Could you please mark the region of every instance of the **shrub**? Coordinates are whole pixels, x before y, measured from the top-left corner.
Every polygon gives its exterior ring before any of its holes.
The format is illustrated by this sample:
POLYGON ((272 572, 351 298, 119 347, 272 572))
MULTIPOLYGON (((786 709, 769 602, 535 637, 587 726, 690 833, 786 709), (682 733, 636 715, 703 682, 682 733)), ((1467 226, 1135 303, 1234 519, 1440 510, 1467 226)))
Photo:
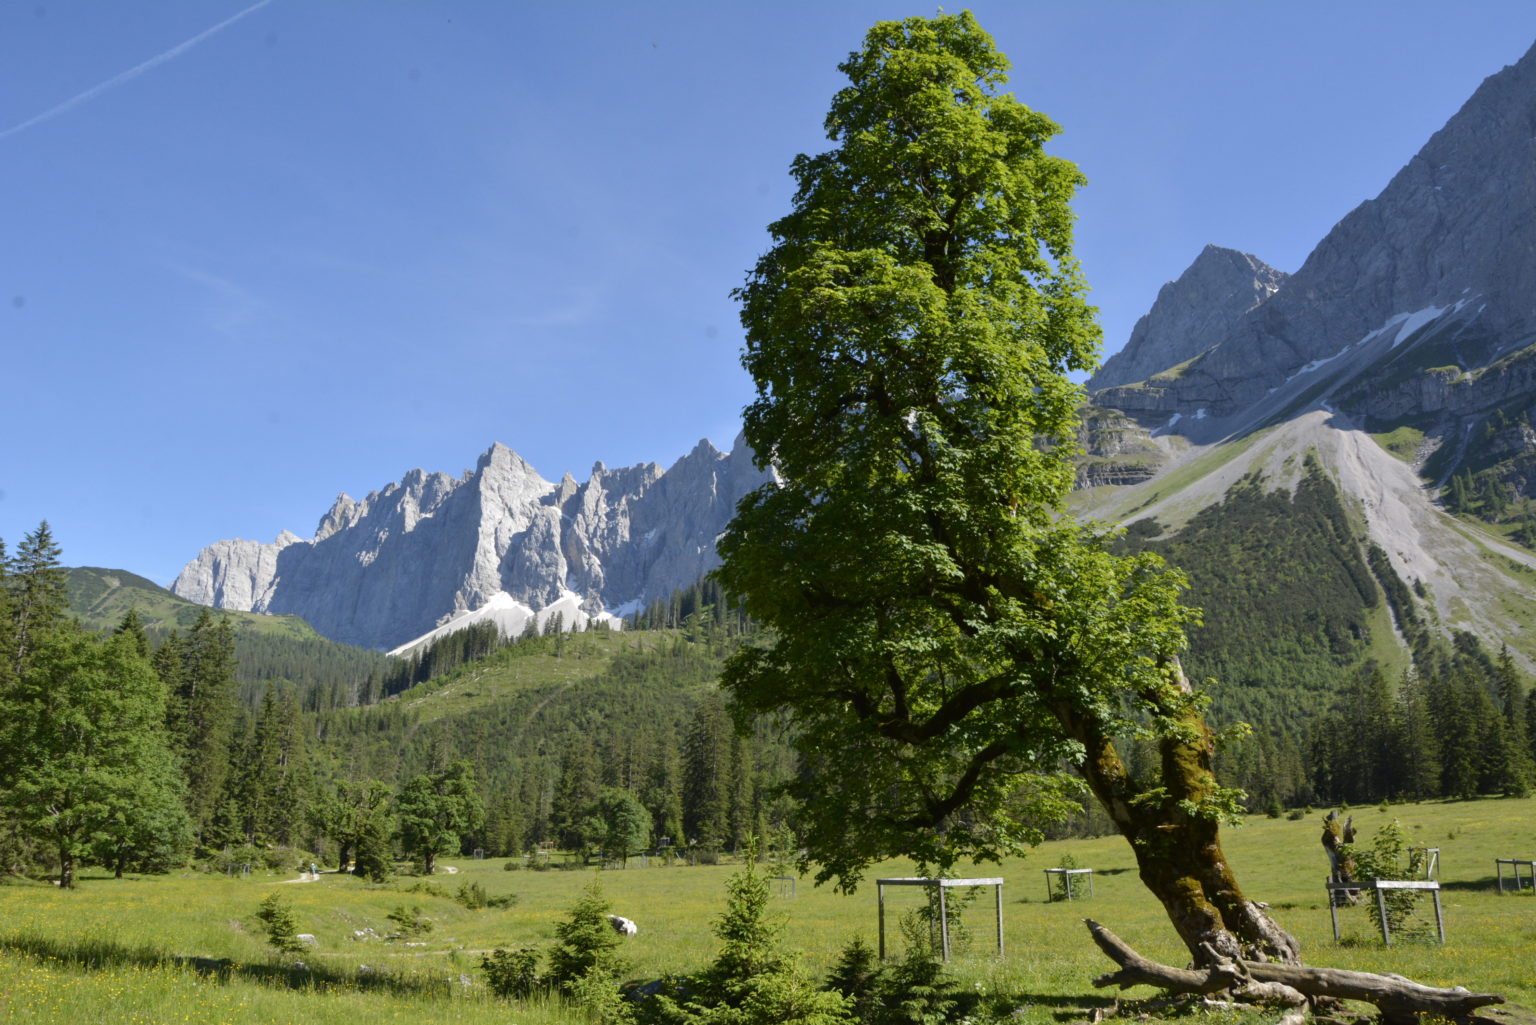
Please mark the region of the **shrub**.
MULTIPOLYGON (((1063 873, 1055 878, 1052 885, 1051 900, 1056 901, 1078 899, 1083 896, 1082 889, 1084 885, 1080 876, 1074 876, 1069 873, 1063 873)), ((1063 853, 1056 867, 1069 870, 1075 869, 1079 867, 1075 858, 1069 853, 1063 853)))
MULTIPOLYGON (((1346 844, 1347 853, 1354 859, 1357 876, 1362 879, 1396 881, 1413 879, 1423 871, 1423 849, 1408 850, 1407 838, 1399 822, 1395 820, 1381 828, 1373 838, 1369 849, 1346 844)), ((1382 902, 1385 906, 1387 924, 1392 934, 1410 934, 1429 930, 1427 923, 1415 921, 1415 913, 1424 892, 1417 890, 1387 890, 1382 893, 1382 902)), ((1364 901, 1372 920, 1379 930, 1381 926, 1381 911, 1375 899, 1364 901)))
POLYGON ((521 999, 532 995, 538 987, 538 970, 539 954, 536 949, 529 947, 519 947, 512 950, 496 949, 490 954, 482 956, 481 966, 486 975, 489 988, 498 997, 504 999, 521 999))
POLYGON ((419 906, 412 905, 409 909, 402 905, 392 910, 386 917, 397 925, 399 936, 412 937, 424 935, 432 931, 434 924, 431 920, 423 915, 419 906))
POLYGON ((294 863, 301 861, 307 865, 312 857, 306 853, 287 847, 269 847, 251 844, 243 844, 226 848, 211 855, 204 863, 204 870, 215 873, 227 873, 240 870, 242 866, 248 866, 253 870, 263 870, 290 869, 294 863))
POLYGON ((489 896, 483 886, 478 882, 467 882, 460 885, 455 895, 454 899, 463 906, 472 910, 491 908, 505 908, 514 905, 517 899, 515 895, 489 896))

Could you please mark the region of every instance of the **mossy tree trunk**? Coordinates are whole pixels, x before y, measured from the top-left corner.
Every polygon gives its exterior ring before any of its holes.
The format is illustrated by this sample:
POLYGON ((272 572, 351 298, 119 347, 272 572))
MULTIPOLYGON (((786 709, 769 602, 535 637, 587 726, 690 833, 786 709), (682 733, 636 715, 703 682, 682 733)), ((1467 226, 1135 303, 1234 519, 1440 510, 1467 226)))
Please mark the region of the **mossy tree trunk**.
MULTIPOLYGON (((1141 880, 1162 903, 1169 918, 1197 964, 1210 964, 1215 957, 1300 963, 1299 944, 1258 905, 1243 894, 1223 852, 1220 840, 1220 815, 1213 805, 1220 791, 1212 769, 1214 737, 1196 708, 1183 703, 1168 710, 1176 725, 1160 735, 1158 786, 1150 789, 1132 776, 1112 741, 1093 720, 1070 705, 1058 704, 1053 710, 1067 731, 1085 746, 1086 754, 1082 769, 1089 786, 1134 851, 1141 880)), ((1191 687, 1178 669, 1179 692, 1187 697, 1191 687)))

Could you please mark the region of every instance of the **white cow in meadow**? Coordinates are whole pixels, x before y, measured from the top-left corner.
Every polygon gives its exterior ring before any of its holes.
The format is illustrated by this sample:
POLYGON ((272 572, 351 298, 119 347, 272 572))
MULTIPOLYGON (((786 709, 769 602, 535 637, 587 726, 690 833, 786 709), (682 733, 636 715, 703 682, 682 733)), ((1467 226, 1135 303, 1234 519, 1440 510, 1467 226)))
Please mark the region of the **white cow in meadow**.
POLYGON ((638 927, 633 921, 624 917, 610 914, 607 918, 613 929, 622 936, 631 937, 637 935, 638 927))

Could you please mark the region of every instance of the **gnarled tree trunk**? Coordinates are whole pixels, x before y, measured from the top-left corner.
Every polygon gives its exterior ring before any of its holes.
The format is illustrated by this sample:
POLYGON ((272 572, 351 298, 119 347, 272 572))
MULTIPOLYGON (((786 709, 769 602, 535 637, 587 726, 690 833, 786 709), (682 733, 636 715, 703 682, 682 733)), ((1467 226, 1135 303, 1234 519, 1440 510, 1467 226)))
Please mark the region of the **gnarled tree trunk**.
POLYGON ((1177 992, 1206 993, 1226 992, 1258 1002, 1297 1006, 1305 999, 1328 998, 1358 1000, 1376 1004, 1386 1025, 1415 1025, 1426 1015, 1438 1018, 1464 1019, 1485 1006, 1504 1003, 1504 998, 1496 994, 1474 994, 1460 987, 1447 989, 1425 986, 1400 976, 1223 958, 1215 959, 1200 969, 1180 969, 1156 963, 1139 955, 1108 930, 1092 920, 1084 920, 1097 944, 1121 969, 1093 980, 1096 987, 1150 985, 1177 992))
MULTIPOLYGON (((1215 740, 1197 709, 1185 703, 1164 709, 1179 727, 1163 730, 1159 743, 1161 766, 1158 789, 1149 789, 1131 776, 1113 743, 1096 720, 1083 715, 1068 703, 1059 701, 1054 709, 1059 722, 1086 748, 1083 775, 1115 825, 1131 844, 1143 883, 1162 903, 1170 919, 1197 964, 1209 964, 1213 957, 1299 963, 1299 944, 1258 905, 1244 896, 1223 854, 1219 834, 1219 816, 1210 806, 1219 789, 1211 766, 1215 740)), ((1180 667, 1173 663, 1182 696, 1191 691, 1180 667)))

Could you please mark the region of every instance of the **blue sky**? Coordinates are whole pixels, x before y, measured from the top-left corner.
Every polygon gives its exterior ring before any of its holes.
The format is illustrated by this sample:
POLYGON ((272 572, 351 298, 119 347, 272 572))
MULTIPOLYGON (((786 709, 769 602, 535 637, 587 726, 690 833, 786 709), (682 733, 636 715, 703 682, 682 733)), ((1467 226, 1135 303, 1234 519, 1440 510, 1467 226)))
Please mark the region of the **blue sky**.
MULTIPOLYGON (((283 528, 308 536, 339 490, 360 497, 416 467, 458 474, 495 440, 520 451, 547 479, 649 460, 668 465, 703 437, 729 448, 751 385, 737 362, 741 334, 729 295, 766 244, 765 225, 789 209, 791 158, 826 147, 820 127, 844 58, 874 21, 933 12, 934 6, 868 2, 551 3, 160 0, 2 0, 0 25, 0 534, 10 545, 47 518, 70 564, 125 568, 166 584, 203 545, 230 536, 270 541, 283 528)), ((1338 218, 1375 193, 1485 78, 1536 43, 1536 4, 1379 2, 1117 3, 1016 1, 972 6, 1014 65, 1011 91, 1064 126, 1052 149, 1085 170, 1077 244, 1113 352, 1155 296, 1209 242, 1246 250, 1290 272, 1338 218)))

